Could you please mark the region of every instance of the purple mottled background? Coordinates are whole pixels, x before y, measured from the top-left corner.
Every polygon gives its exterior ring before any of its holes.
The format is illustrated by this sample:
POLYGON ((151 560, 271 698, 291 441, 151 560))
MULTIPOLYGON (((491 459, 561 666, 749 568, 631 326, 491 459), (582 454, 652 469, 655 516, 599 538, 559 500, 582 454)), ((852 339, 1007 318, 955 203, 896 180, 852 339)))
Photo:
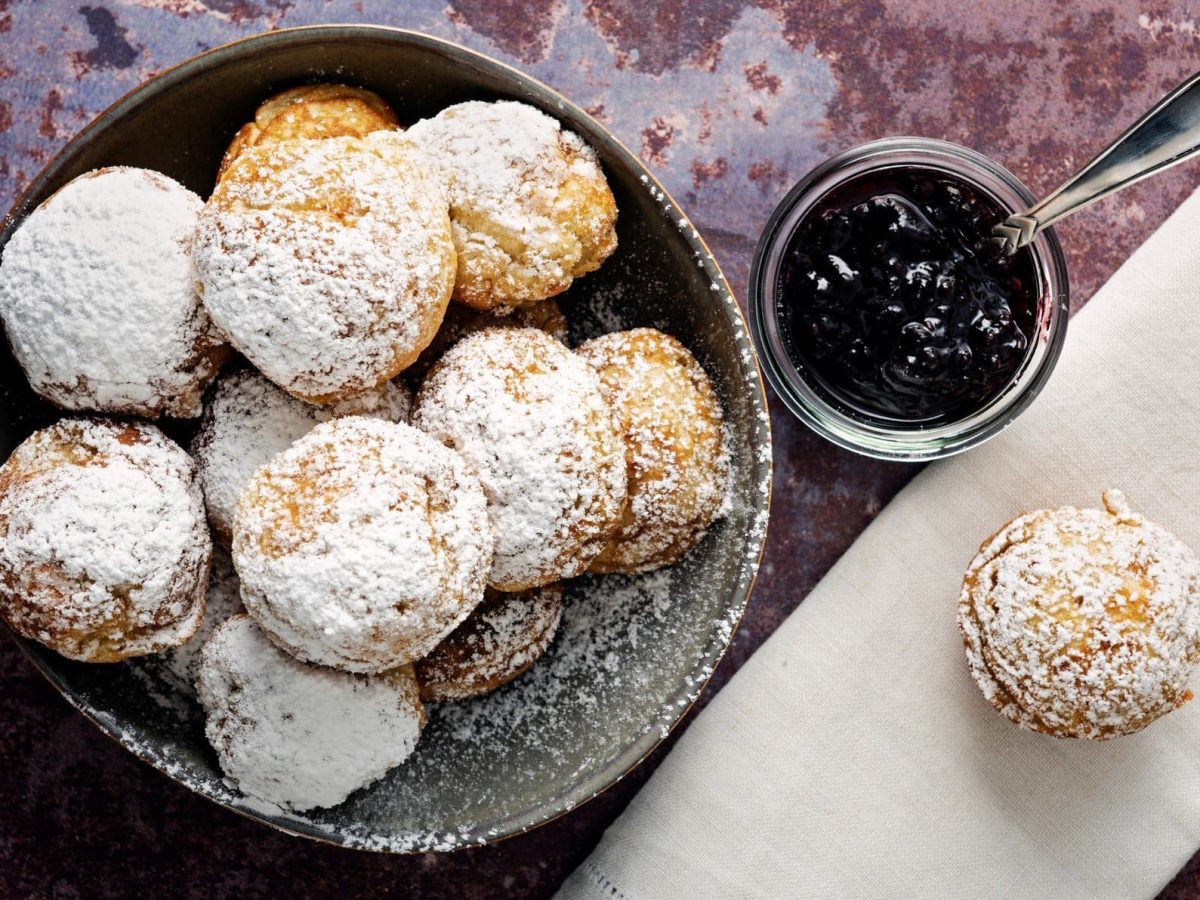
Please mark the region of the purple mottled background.
MULTIPOLYGON (((960 141, 1003 162, 1038 194, 1050 189, 1200 63, 1200 31, 1191 4, 1105 0, 979 4, 950 0, 864 0, 852 3, 721 0, 414 0, 408 3, 296 0, 0 0, 0 209, 4 207, 61 145, 113 100, 164 67, 229 40, 269 29, 310 23, 355 21, 403 26, 446 37, 518 65, 585 106, 652 167, 693 218, 742 296, 757 232, 790 183, 825 156, 856 143, 886 135, 915 134, 960 141)), ((526 836, 457 854, 394 858, 361 854, 290 838, 224 811, 137 762, 70 708, 8 642, 0 641, 0 896, 70 898, 136 895, 447 896, 546 896, 585 855, 662 758, 664 747, 616 787, 581 809, 526 836)), ((761 576, 743 624, 705 697, 710 696, 790 612, 913 470, 839 453, 775 409, 776 468, 773 519, 761 576)), ((1192 189, 1198 170, 1191 166, 1139 185, 1074 217, 1062 227, 1077 308, 1192 189)), ((1168 887, 1165 897, 1200 896, 1200 857, 1168 887)))

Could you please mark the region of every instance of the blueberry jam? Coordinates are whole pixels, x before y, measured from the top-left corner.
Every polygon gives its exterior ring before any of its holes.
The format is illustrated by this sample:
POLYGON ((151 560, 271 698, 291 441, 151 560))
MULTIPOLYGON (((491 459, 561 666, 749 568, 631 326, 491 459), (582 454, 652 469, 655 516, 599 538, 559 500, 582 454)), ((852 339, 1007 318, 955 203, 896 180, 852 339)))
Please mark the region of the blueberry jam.
POLYGON ((848 412, 871 419, 925 425, 952 422, 980 409, 1008 385, 1024 358, 1036 329, 1039 285, 1032 253, 1026 248, 1007 258, 990 238, 991 228, 1009 213, 996 200, 949 173, 934 169, 892 168, 851 178, 820 199, 791 236, 784 254, 775 295, 787 353, 813 386, 848 412))

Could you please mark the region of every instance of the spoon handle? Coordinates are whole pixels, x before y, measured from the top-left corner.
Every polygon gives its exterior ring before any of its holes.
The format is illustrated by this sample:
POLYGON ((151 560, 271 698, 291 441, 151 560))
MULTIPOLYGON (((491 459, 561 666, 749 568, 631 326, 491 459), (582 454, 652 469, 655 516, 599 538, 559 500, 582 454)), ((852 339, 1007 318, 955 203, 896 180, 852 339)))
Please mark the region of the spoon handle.
POLYGON ((1094 201, 1194 156, 1200 151, 1200 72, 1179 85, 1089 163, 1046 198, 1022 213, 1012 215, 994 229, 995 236, 1003 242, 1005 252, 1011 253, 1031 242, 1041 230, 1094 201))

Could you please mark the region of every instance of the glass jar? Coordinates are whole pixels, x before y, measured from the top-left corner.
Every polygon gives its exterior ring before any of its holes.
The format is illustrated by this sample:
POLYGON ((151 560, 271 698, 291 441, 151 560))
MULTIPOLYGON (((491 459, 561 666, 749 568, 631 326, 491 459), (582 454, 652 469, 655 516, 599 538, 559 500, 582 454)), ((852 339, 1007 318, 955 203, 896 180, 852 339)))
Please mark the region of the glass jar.
POLYGON ((790 411, 819 434, 838 445, 868 456, 896 460, 930 460, 956 454, 986 441, 1008 426, 1034 399, 1047 380, 1060 354, 1068 319, 1068 280, 1064 255, 1054 229, 1045 229, 1029 246, 1038 280, 1035 328, 1023 361, 1002 390, 969 415, 947 422, 920 424, 876 420, 841 409, 810 383, 805 372, 794 363, 786 349, 780 321, 777 293, 783 257, 795 232, 823 197, 843 182, 866 173, 878 174, 890 168, 916 168, 942 172, 964 181, 1014 213, 1033 205, 1034 197, 1008 170, 981 154, 952 143, 930 139, 903 137, 870 142, 840 153, 812 170, 792 188, 771 216, 757 246, 750 273, 749 318, 752 334, 769 383, 790 411))

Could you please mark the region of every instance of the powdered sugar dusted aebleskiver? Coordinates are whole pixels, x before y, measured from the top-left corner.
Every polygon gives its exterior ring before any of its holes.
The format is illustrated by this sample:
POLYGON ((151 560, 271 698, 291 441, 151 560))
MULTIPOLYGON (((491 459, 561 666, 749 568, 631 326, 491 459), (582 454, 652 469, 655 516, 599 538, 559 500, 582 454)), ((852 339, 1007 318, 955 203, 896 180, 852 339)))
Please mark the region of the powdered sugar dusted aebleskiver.
POLYGON ((256 469, 287 448, 319 423, 338 416, 365 415, 391 421, 407 421, 411 408, 411 398, 407 388, 393 381, 330 406, 315 406, 292 396, 252 369, 244 368, 225 373, 217 382, 208 397, 200 426, 189 449, 196 461, 211 525, 217 536, 227 544, 231 539, 237 496, 256 469))
POLYGON ((1034 511, 1018 517, 985 542, 966 572, 958 610, 969 666, 985 697, 1008 718, 1025 728, 1057 736, 1102 739, 1138 731, 1191 698, 1188 682, 1200 655, 1200 560, 1170 532, 1132 513, 1119 491, 1104 493, 1105 510, 1072 508, 1034 511))
POLYGON ((143 169, 116 167, 87 172, 60 189, 26 218, 4 249, 0 272, 0 310, 11 347, 35 392, 68 409, 156 416, 192 417, 199 414, 202 393, 228 353, 227 343, 200 303, 192 276, 189 255, 201 202, 196 195, 163 174, 143 169))
POLYGON ((427 656, 417 661, 414 667, 422 699, 428 702, 456 700, 484 695, 513 680, 529 669, 553 641, 563 610, 563 586, 556 583, 526 591, 502 592, 489 588, 482 603, 427 656))
POLYGON ((614 538, 590 567, 594 572, 644 572, 674 563, 700 541, 720 511, 726 493, 730 462, 725 444, 724 421, 720 403, 702 366, 678 340, 656 329, 638 328, 605 335, 583 343, 576 351, 595 368, 622 429, 627 449, 629 500, 614 538))
POLYGON ((414 124, 407 134, 445 174, 449 188, 454 240, 459 255, 454 299, 477 308, 506 308, 538 301, 565 291, 575 278, 594 270, 616 249, 616 203, 593 150, 578 135, 562 128, 557 120, 524 103, 471 101, 450 106, 433 117, 414 124))
POLYGON ((76 660, 107 663, 176 646, 192 636, 203 614, 211 547, 199 488, 191 458, 153 425, 100 419, 66 419, 35 433, 21 443, 0 469, 0 607, 6 620, 16 631, 76 660))
POLYGON ((489 329, 471 335, 452 347, 432 370, 417 394, 412 423, 461 454, 483 482, 495 536, 495 556, 489 583, 500 590, 522 590, 580 574, 602 550, 616 529, 626 496, 625 446, 612 411, 602 394, 598 375, 585 361, 539 329, 489 329))
POLYGON ((203 648, 197 683, 199 697, 206 714, 206 732, 227 778, 246 794, 297 811, 337 805, 356 789, 373 783, 411 754, 426 719, 409 666, 373 678, 306 665, 276 648, 248 615, 237 615, 221 626, 203 648))
POLYGON ((238 497, 232 549, 246 607, 277 644, 303 660, 355 672, 381 672, 423 657, 481 602, 492 557, 492 534, 481 484, 460 456, 410 426, 355 416, 324 422, 255 472, 238 497))
POLYGON ((454 283, 455 256, 443 183, 426 175, 424 160, 399 132, 376 132, 361 138, 346 137, 281 142, 253 147, 242 153, 228 170, 199 217, 194 258, 204 304, 235 346, 267 377, 291 393, 311 402, 329 403, 380 385, 414 361, 438 329, 454 283))

